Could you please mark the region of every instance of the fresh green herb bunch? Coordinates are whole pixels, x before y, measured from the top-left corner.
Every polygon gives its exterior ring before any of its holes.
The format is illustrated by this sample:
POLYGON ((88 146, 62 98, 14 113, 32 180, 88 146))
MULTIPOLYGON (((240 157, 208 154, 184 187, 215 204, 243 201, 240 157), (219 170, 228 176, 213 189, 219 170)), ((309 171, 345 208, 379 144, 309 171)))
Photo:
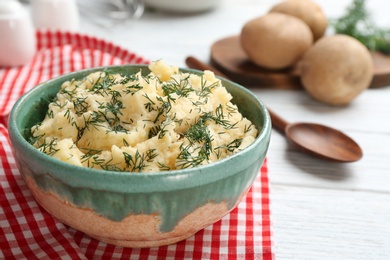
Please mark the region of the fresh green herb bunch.
POLYGON ((330 25, 331 24, 337 34, 345 34, 355 38, 365 45, 369 50, 374 51, 378 51, 386 54, 390 54, 390 30, 377 27, 371 19, 371 17, 365 5, 365 0, 353 0, 352 4, 347 8, 346 14, 338 19, 331 21, 330 25))

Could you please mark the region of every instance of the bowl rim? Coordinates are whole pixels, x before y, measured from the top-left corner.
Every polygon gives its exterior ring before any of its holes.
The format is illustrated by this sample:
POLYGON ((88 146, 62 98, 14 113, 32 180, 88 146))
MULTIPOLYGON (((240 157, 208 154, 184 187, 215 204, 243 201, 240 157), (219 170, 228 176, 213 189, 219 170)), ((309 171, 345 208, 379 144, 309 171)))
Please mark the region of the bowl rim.
MULTIPOLYGON (((54 175, 64 182, 76 181, 74 186, 84 187, 84 180, 88 178, 89 185, 101 185, 102 180, 108 181, 113 178, 126 180, 129 178, 141 185, 136 189, 142 192, 145 187, 149 189, 151 185, 145 185, 141 184, 146 180, 150 180, 152 184, 154 179, 159 179, 162 183, 163 188, 159 189, 153 189, 154 191, 163 190, 178 189, 172 180, 188 180, 184 186, 180 186, 180 189, 201 185, 205 183, 210 183, 235 174, 237 170, 237 162, 240 157, 259 146, 260 143, 266 140, 266 146, 265 151, 268 150, 271 132, 271 119, 265 106, 261 100, 250 90, 230 80, 218 76, 218 78, 243 92, 259 105, 260 110, 259 112, 263 114, 262 127, 253 143, 241 151, 228 157, 222 159, 208 164, 195 167, 168 171, 150 172, 124 172, 95 169, 73 165, 62 161, 52 157, 39 151, 34 147, 23 137, 18 128, 16 123, 16 119, 18 112, 29 97, 33 94, 42 90, 45 86, 53 84, 54 82, 61 81, 58 85, 68 80, 63 78, 79 78, 90 73, 107 69, 120 69, 125 67, 145 69, 149 69, 147 64, 128 64, 124 65, 118 65, 102 66, 75 71, 58 76, 37 85, 24 94, 16 101, 11 110, 8 120, 8 129, 12 148, 14 151, 14 144, 22 148, 36 159, 45 161, 50 165, 56 165, 69 172, 67 178, 61 176, 52 172, 48 175, 54 175), (219 165, 224 164, 230 160, 232 167, 227 172, 212 174, 208 174, 207 181, 195 176, 203 175, 219 165), (89 179, 93 176, 96 178, 89 179)), ((179 67, 180 71, 189 73, 202 74, 203 71, 179 67)))

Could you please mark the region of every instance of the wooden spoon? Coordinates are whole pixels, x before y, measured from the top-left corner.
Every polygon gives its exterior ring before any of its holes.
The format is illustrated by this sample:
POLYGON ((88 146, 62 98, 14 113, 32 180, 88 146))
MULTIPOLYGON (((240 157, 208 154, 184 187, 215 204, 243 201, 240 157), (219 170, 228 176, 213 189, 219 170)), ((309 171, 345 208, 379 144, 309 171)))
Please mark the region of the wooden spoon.
MULTIPOLYGON (((361 159, 363 154, 361 149, 356 142, 345 134, 335 129, 323 125, 312 123, 296 123, 290 124, 279 116, 267 108, 268 111, 271 117, 273 127, 285 134, 288 140, 289 140, 303 151, 322 159, 325 159, 340 162, 353 162, 361 159)), ((200 70, 212 70, 216 75, 229 79, 225 75, 214 68, 204 63, 193 57, 187 57, 186 62, 188 67, 200 70)))

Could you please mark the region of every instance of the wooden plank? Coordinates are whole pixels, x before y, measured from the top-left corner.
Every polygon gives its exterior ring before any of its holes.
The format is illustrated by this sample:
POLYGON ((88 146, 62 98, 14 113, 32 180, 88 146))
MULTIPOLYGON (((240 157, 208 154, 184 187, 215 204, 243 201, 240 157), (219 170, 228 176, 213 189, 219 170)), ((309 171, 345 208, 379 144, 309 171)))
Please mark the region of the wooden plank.
POLYGON ((270 177, 273 183, 290 185, 319 187, 323 188, 330 187, 337 189, 376 191, 381 192, 390 190, 390 159, 389 155, 390 139, 390 106, 385 105, 390 97, 390 88, 382 88, 380 89, 368 89, 356 100, 346 107, 332 107, 320 103, 301 91, 287 90, 269 90, 252 89, 256 95, 274 111, 290 122, 297 122, 302 121, 319 123, 331 126, 348 134, 362 147, 363 157, 360 161, 347 164, 334 163, 317 159, 300 152, 296 147, 291 144, 277 131, 273 131, 268 156, 268 164, 270 171, 270 177))
POLYGON ((272 184, 271 189, 271 211, 276 259, 390 259, 390 226, 388 222, 390 218, 390 205, 388 201, 390 194, 326 189, 318 189, 272 184))

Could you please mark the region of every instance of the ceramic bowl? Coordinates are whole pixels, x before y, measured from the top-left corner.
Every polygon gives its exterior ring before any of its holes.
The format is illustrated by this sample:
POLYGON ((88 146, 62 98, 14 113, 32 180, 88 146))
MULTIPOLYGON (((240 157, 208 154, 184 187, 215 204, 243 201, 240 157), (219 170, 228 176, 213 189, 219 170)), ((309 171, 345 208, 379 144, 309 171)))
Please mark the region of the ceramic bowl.
MULTIPOLYGON (((55 96, 63 82, 73 79, 78 79, 103 68, 95 68, 72 73, 55 78, 37 86, 20 98, 14 106, 9 117, 9 135, 18 167, 26 183, 39 204, 60 221, 97 239, 110 244, 128 247, 151 247, 171 244, 187 238, 207 226, 217 221, 230 212, 241 200, 253 184, 266 155, 270 139, 271 123, 268 113, 261 101, 247 89, 230 81, 221 80, 233 97, 233 103, 237 104, 241 113, 249 119, 260 130, 258 136, 252 144, 239 153, 208 165, 188 169, 141 174, 137 173, 115 172, 79 167, 58 160, 38 151, 27 140, 30 135, 30 127, 43 120, 49 102, 55 96)), ((134 73, 142 69, 143 73, 149 74, 148 66, 136 65, 107 67, 109 71, 116 72, 134 73)), ((199 71, 182 69, 194 73, 200 73, 199 71)))

